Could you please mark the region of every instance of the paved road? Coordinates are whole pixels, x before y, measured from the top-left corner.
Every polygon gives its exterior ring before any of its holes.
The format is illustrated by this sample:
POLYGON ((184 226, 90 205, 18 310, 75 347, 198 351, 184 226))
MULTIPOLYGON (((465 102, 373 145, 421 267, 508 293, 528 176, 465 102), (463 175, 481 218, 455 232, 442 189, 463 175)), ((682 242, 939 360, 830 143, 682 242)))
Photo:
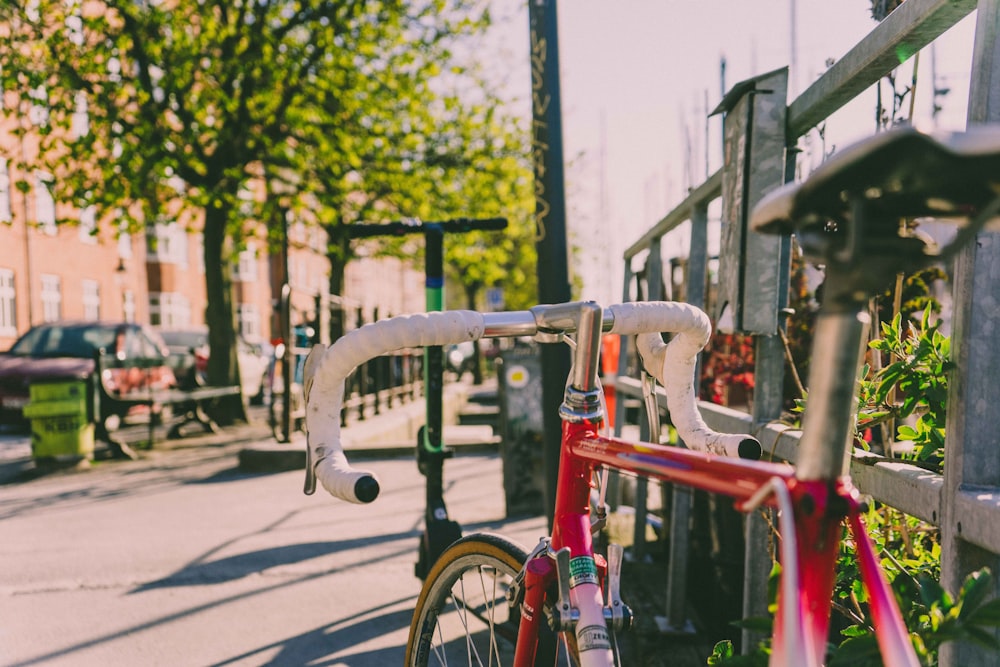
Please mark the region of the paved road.
MULTIPOLYGON (((371 506, 351 506, 326 497, 302 495, 302 473, 247 474, 236 469, 240 444, 215 444, 146 452, 141 460, 97 462, 87 471, 47 474, 0 486, 0 665, 35 665, 339 665, 359 667, 400 664, 419 582, 413 575, 417 541, 422 528, 423 482, 410 457, 366 462, 383 479, 383 496, 371 506)), ((545 528, 543 517, 505 523, 498 456, 471 453, 449 460, 446 467, 447 499, 453 517, 469 530, 501 530, 530 546, 545 528)), ((0 441, 4 456, 24 446, 5 436, 0 441)))

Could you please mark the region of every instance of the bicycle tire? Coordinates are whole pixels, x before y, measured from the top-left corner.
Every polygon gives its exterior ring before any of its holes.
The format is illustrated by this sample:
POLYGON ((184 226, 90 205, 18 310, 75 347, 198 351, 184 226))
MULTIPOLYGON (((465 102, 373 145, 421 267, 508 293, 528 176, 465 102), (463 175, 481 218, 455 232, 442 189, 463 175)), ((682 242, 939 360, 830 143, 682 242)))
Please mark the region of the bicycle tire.
MULTIPOLYGON (((515 575, 521 570, 528 555, 522 547, 498 535, 481 533, 467 536, 455 542, 440 556, 428 574, 416 605, 407 644, 405 664, 409 667, 427 667, 431 665, 511 665, 513 661, 519 618, 517 610, 511 610, 505 595, 515 575)), ((546 627, 540 640, 540 653, 556 654, 554 636, 546 627)))

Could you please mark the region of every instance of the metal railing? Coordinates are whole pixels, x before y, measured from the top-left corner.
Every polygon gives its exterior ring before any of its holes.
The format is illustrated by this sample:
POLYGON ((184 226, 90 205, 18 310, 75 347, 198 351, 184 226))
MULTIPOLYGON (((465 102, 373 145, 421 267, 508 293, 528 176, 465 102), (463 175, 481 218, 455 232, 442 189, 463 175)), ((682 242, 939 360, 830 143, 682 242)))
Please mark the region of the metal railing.
MULTIPOLYGON (((995 390, 995 378, 1000 371, 1000 340, 993 333, 1000 324, 1000 313, 994 312, 998 286, 989 278, 1000 269, 1000 245, 991 234, 955 262, 953 284, 953 354, 962 380, 951 383, 944 474, 863 452, 854 454, 850 472, 862 493, 940 528, 942 584, 953 593, 968 573, 985 565, 1000 573, 1000 457, 996 434, 1000 432, 1000 412, 981 405, 995 390), (974 349, 976 363, 968 363, 974 349)), ((900 65, 900 53, 914 54, 964 18, 978 9, 967 119, 970 124, 1000 121, 1000 63, 994 63, 1000 31, 1000 0, 907 0, 784 109, 785 149, 792 155, 798 139, 900 65)), ((662 299, 663 266, 661 245, 666 234, 690 221, 690 243, 687 256, 686 302, 706 307, 709 206, 718 201, 726 212, 734 195, 747 208, 764 192, 727 190, 722 169, 691 190, 686 199, 659 220, 625 251, 624 299, 662 299)), ((716 430, 757 433, 767 455, 795 462, 799 433, 777 422, 782 406, 784 351, 776 330, 756 335, 753 415, 709 403, 701 403, 704 419, 716 430)), ((670 506, 666 626, 677 630, 688 624, 685 611, 690 495, 674 492, 670 506)), ((762 616, 771 564, 767 544, 769 528, 761 518, 750 514, 744 527, 744 616, 762 616)), ((993 665, 997 656, 978 647, 955 643, 941 648, 940 665, 993 665)), ((640 382, 626 378, 627 351, 622 340, 621 366, 616 386, 619 397, 615 426, 622 428, 627 398, 641 399, 640 382)), ((778 156, 785 161, 785 180, 792 180, 794 157, 778 156)), ((637 526, 645 524, 644 507, 637 507, 637 526)), ((778 286, 787 295, 787 269, 778 286)), ((643 539, 637 527, 635 544, 641 550, 643 539)), ((637 495, 637 506, 645 503, 645 489, 637 495)), ((720 265, 734 259, 720 255, 720 265)), ((744 647, 753 638, 744 633, 744 647)), ((779 256, 787 264, 787 253, 779 256)))

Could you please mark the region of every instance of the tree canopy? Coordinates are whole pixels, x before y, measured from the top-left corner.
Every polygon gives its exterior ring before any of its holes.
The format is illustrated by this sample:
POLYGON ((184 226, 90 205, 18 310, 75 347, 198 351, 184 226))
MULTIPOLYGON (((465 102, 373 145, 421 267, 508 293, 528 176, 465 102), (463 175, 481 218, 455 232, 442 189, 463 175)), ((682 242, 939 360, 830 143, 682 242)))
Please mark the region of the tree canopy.
MULTIPOLYGON (((288 212, 307 222, 321 225, 329 232, 333 290, 351 250, 341 225, 398 216, 510 215, 499 207, 522 204, 523 132, 496 111, 501 103, 471 70, 452 66, 451 49, 460 40, 474 39, 490 22, 483 0, 8 0, 0 10, 0 83, 8 98, 2 113, 18 118, 17 126, 40 137, 39 153, 24 168, 42 168, 52 174, 55 200, 96 209, 100 220, 134 228, 163 221, 200 221, 203 230, 210 339, 209 382, 239 384, 235 353, 235 320, 229 258, 246 237, 265 225, 275 237, 288 212), (34 115, 33 127, 20 121, 34 115)), ((470 263, 484 268, 502 260, 482 257, 470 263)), ((473 276, 488 285, 496 275, 473 276)))

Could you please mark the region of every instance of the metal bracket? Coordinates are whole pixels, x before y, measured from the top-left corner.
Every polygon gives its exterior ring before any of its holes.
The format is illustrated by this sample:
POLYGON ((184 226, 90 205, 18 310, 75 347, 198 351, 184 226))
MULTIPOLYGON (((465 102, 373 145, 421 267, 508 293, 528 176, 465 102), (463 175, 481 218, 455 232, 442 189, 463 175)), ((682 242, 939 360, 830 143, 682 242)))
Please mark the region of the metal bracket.
POLYGON ((608 545, 608 569, 607 573, 608 583, 607 587, 608 593, 608 602, 604 614, 610 626, 616 631, 631 628, 633 616, 630 608, 624 604, 620 596, 621 569, 624 557, 624 548, 619 544, 612 543, 608 545))
POLYGON ((558 596, 552 612, 548 620, 553 630, 560 631, 569 631, 573 629, 579 619, 579 610, 572 607, 570 600, 570 547, 565 547, 554 553, 557 572, 558 596))

